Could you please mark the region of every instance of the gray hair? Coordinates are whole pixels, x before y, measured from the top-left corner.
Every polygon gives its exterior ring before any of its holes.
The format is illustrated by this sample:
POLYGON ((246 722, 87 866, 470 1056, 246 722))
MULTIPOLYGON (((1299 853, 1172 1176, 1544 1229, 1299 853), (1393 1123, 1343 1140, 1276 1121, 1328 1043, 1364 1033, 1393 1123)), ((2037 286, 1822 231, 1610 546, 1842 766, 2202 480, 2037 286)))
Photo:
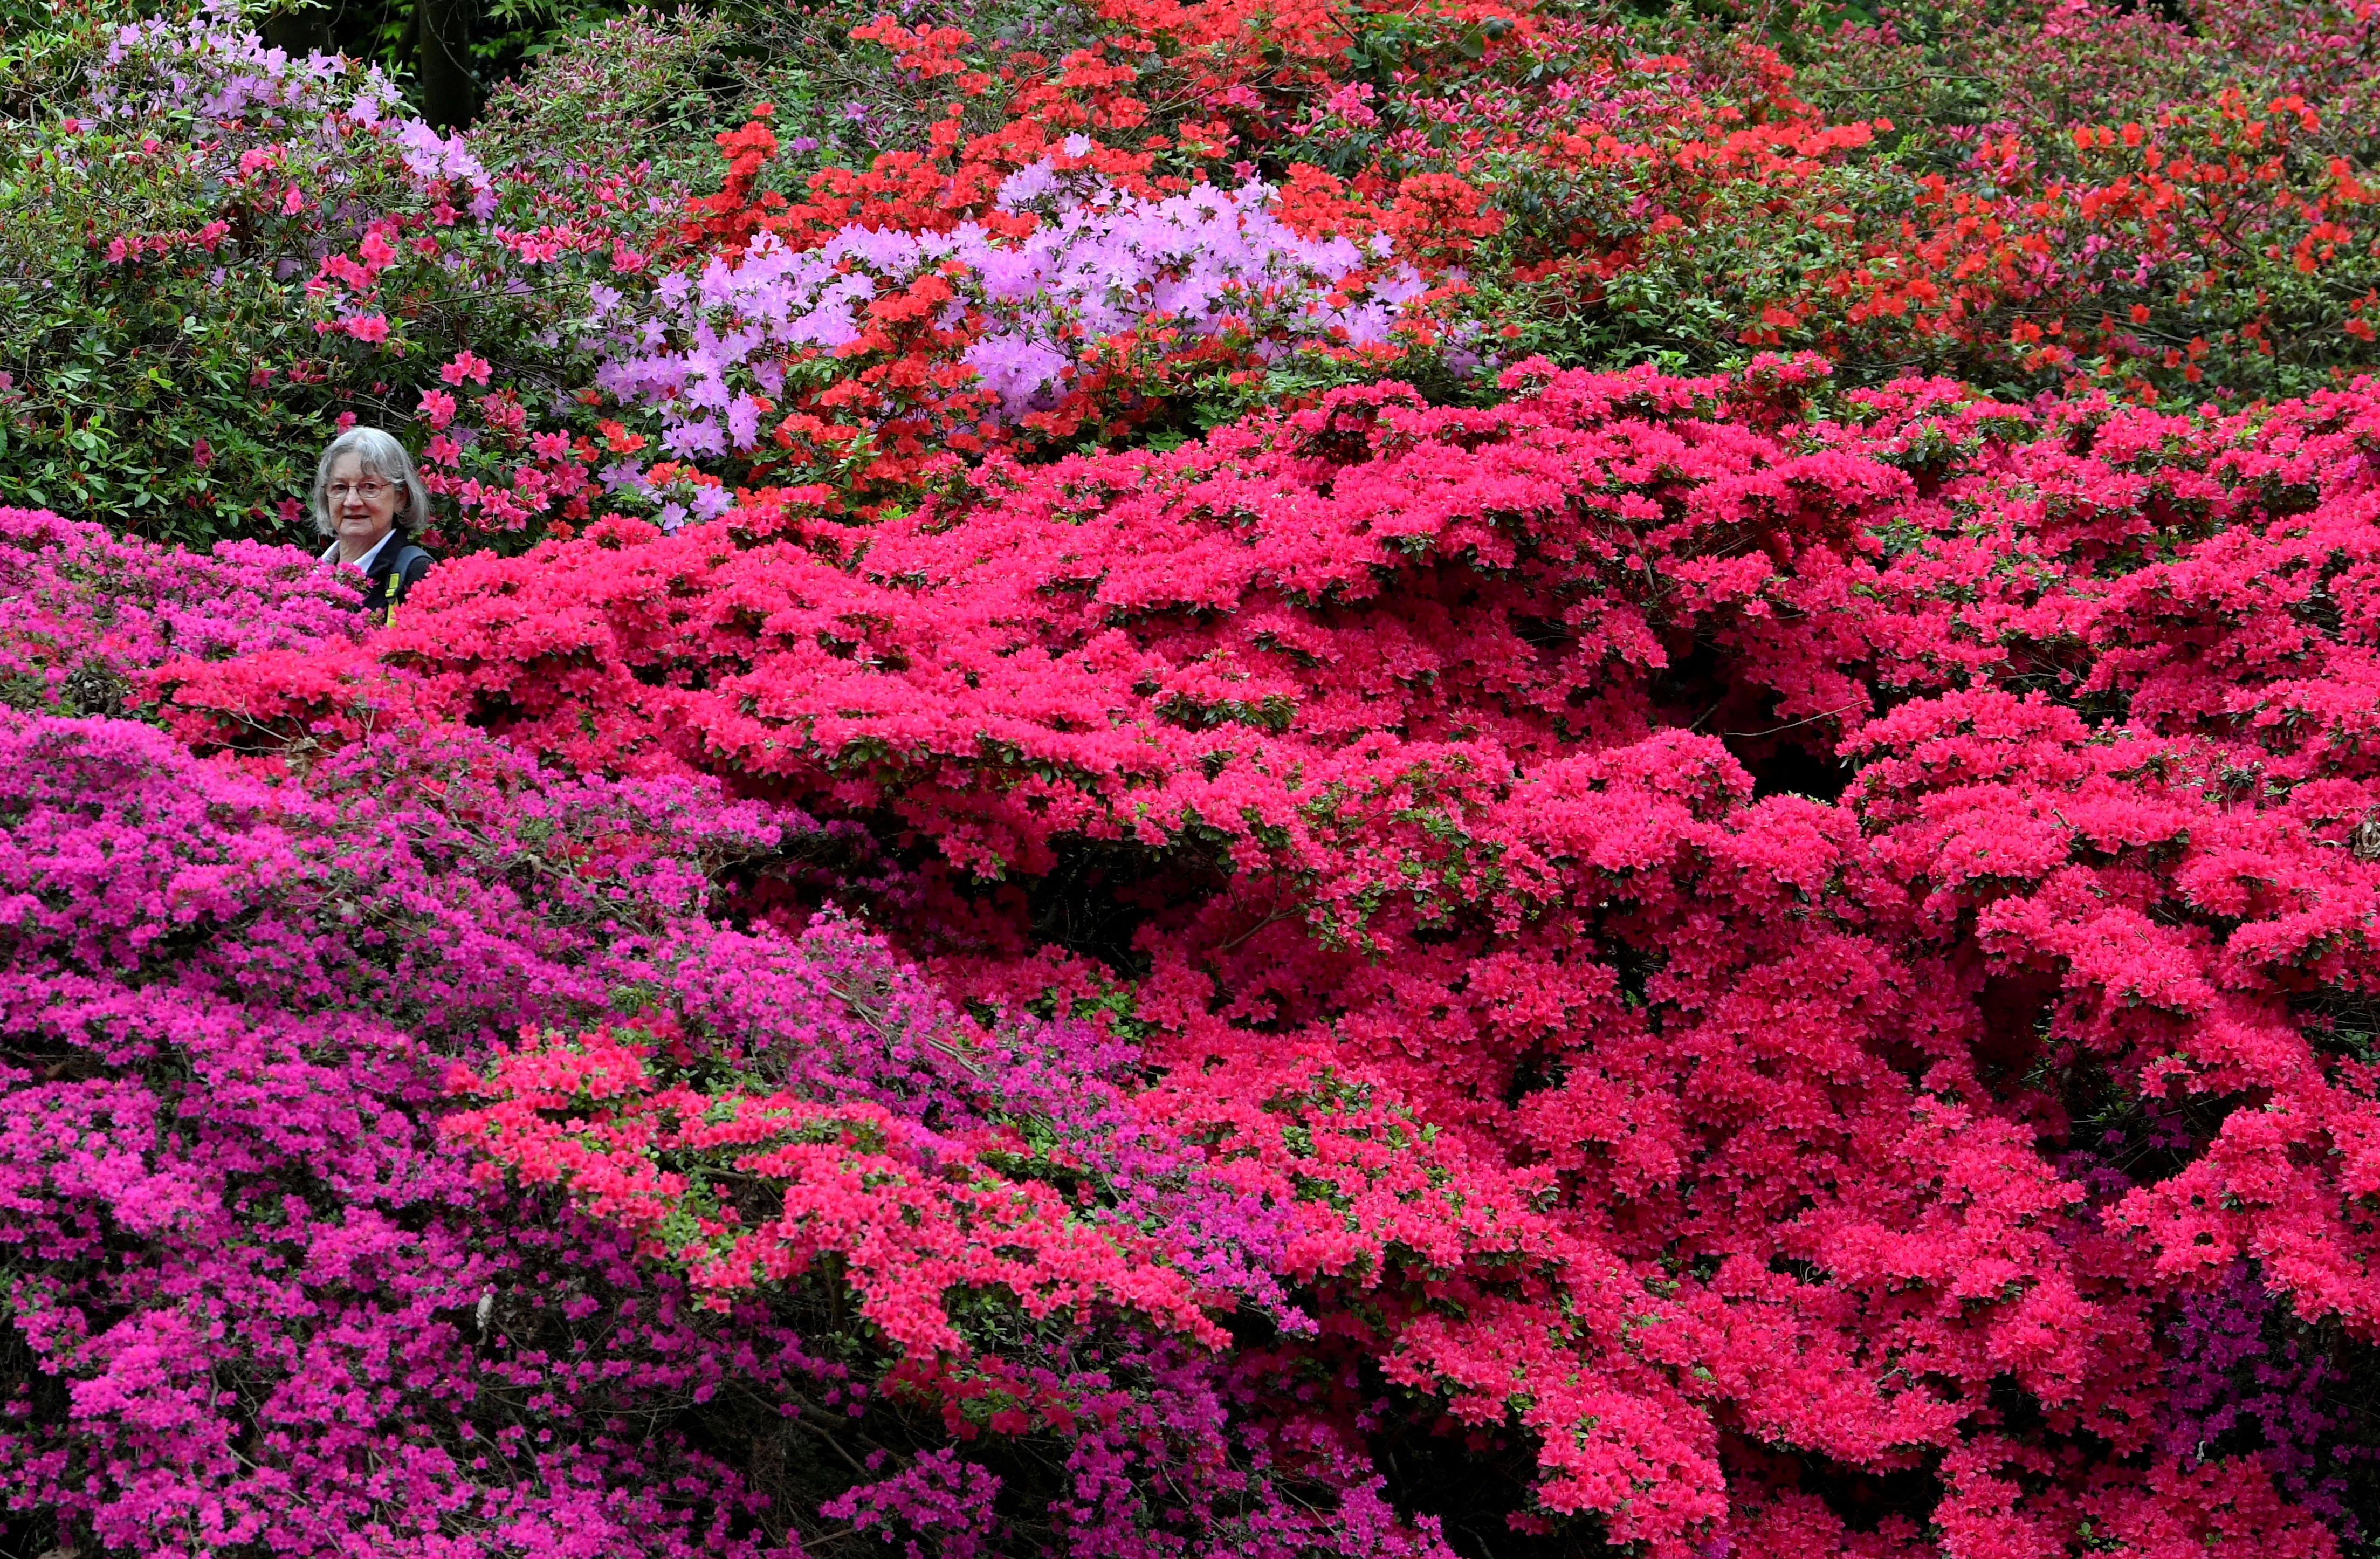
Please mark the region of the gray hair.
POLYGON ((362 473, 388 481, 399 490, 395 524, 418 532, 429 520, 429 495, 407 450, 395 437, 379 429, 358 426, 340 433, 322 450, 312 484, 310 508, 316 530, 325 538, 336 533, 326 495, 332 466, 344 456, 357 456, 362 473))

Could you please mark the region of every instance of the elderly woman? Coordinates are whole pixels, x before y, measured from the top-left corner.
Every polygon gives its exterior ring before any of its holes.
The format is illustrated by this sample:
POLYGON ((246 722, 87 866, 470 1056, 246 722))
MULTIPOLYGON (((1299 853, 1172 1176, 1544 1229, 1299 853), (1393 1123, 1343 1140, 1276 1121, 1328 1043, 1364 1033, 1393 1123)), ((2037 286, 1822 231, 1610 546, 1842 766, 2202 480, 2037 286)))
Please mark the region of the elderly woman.
POLYGON ((408 541, 408 530, 428 518, 428 494, 407 451, 395 438, 377 429, 356 427, 337 435, 322 453, 313 486, 311 508, 318 532, 334 538, 321 561, 361 567, 370 581, 362 609, 391 621, 396 606, 432 564, 431 555, 408 541))

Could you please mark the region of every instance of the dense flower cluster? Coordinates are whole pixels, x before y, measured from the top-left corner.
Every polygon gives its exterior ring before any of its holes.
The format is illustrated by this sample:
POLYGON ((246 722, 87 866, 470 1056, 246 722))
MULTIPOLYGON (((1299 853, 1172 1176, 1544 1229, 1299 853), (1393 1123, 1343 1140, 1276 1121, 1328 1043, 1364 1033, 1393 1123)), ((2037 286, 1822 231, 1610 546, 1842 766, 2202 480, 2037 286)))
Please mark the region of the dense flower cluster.
MULTIPOLYGON (((828 475, 856 464, 860 482, 958 469, 958 457, 1021 434, 1067 440, 1085 427, 1121 433, 1184 378, 1246 372, 1305 345, 1355 361, 1393 359, 1402 308, 1429 292, 1409 265, 1374 274, 1364 250, 1348 239, 1303 239, 1271 214, 1265 185, 1143 200, 1095 182, 1076 197, 1046 160, 1013 173, 999 189, 1001 213, 1051 207, 1054 214, 1021 236, 1000 236, 970 222, 943 234, 845 227, 814 249, 795 253, 767 232, 734 256, 662 278, 653 294, 661 317, 628 317, 620 351, 597 372, 596 384, 625 406, 658 406, 665 423, 660 452, 714 469, 730 459, 747 479, 783 464, 828 475)), ((713 518, 729 504, 724 491, 710 487, 699 512, 713 518)), ((630 469, 620 480, 650 488, 648 472, 630 469)), ((688 511, 672 505, 661 518, 672 529, 688 511)))
POLYGON ((355 574, 343 580, 305 554, 250 542, 225 542, 206 556, 115 535, 102 527, 66 521, 45 511, 0 508, 0 699, 18 709, 67 714, 118 714, 142 700, 147 675, 171 661, 201 663, 274 651, 308 656, 352 644, 361 636, 355 574))
MULTIPOLYGON (((595 1011, 637 965, 589 958, 616 936, 667 934, 701 899, 701 863, 765 848, 775 825, 696 789, 549 784, 502 751, 456 737, 345 755, 302 794, 210 770, 151 728, 127 723, 11 716, 5 730, 6 1093, 0 1195, 16 1339, 38 1368, 11 1378, 0 1455, 14 1508, 48 1510, 110 1551, 189 1551, 272 1541, 318 1550, 432 1543, 453 1523, 501 1533, 507 1551, 549 1552, 566 1531, 600 1553, 699 1552, 743 1496, 725 1482, 714 1515, 666 1499, 644 1471, 658 1446, 605 1424, 704 1393, 717 1371, 667 1291, 635 1273, 624 1245, 484 1199, 420 1118, 444 1054, 524 1022, 595 1011)), ((698 1451, 662 1453, 702 1477, 698 1451)))
POLYGON ((1535 1521, 1591 1510, 1615 1536, 1700 1541, 1735 1489, 1734 1541, 1783 1545, 1813 1517, 1784 1449, 1883 1474, 1938 1456, 1937 1527, 2115 1529, 2162 1553, 2173 1505, 2216 1498, 2271 1542, 2323 1544, 2253 1455, 2203 1462, 2160 1439, 2156 1368, 2168 1295, 2221 1283, 2246 1258, 2299 1317, 2371 1333, 2376 1107, 2363 1038, 2380 803, 2368 754, 2376 402, 2360 393, 2214 422, 2103 405, 2027 414, 1926 382, 1839 395, 1815 362, 1775 360, 1733 382, 1509 371, 1510 401, 1489 411, 1433 410, 1401 387, 1334 392, 1318 410, 1233 426, 1192 447, 988 472, 956 524, 937 505, 857 531, 795 506, 758 505, 667 538, 626 521, 520 559, 459 563, 384 646, 424 703, 585 770, 719 773, 931 846, 909 942, 962 988, 998 1002, 1097 999, 1099 945, 1038 943, 1014 880, 1049 881, 1094 850, 1113 881, 1137 1022, 1181 1080, 1155 1090, 1172 1129, 1230 1155, 1318 1060, 1370 1101, 1444 1127, 1439 1173, 1524 1240, 1544 1275, 1388 1321, 1370 1344, 1473 1423, 1524 1425, 1540 1448, 1535 1521), (1610 1351, 1655 1323, 1672 1384, 1610 1351), (2054 1470, 2074 1435, 2116 1446, 2118 1459, 2054 1470), (1605 1326, 1590 1322, 1622 1273, 1643 1286, 1605 1326), (1992 1393, 2004 1380, 2036 1405, 2016 1429, 1992 1393), (2120 1148, 2145 1118, 2164 1140, 2146 1159, 2120 1148))
MULTIPOLYGON (((838 1419, 878 1462, 916 1433, 1057 1447, 1068 1470, 1058 1489, 968 1508, 966 1532, 1056 1531, 1065 1553, 1224 1552, 1443 1553, 1389 1510, 1339 1405, 1287 1417, 1260 1387, 1269 1365, 1230 1357, 1206 1307, 1259 1304, 1293 1334, 1315 1334, 1281 1285, 1313 1252, 1254 1184, 1154 1129, 1117 1083, 1139 1065, 1132 1048, 1070 1023, 985 1035, 892 960, 880 942, 829 917, 797 938, 725 931, 700 913, 725 869, 776 856, 805 825, 693 785, 561 780, 463 732, 372 741, 275 786, 210 768, 138 724, 14 717, 5 729, 9 1066, 0 1198, 19 1334, 40 1373, 13 1382, 0 1457, 12 1504, 45 1507, 113 1550, 370 1540, 378 1553, 795 1553, 804 1511, 771 1511, 764 1469, 721 1461, 710 1399, 724 1388, 832 1440, 838 1419), (528 1186, 563 1180, 630 1244, 508 1193, 455 1144, 486 1146, 528 1186), (780 1289, 827 1251, 838 1260, 800 1329, 738 1296, 764 1276, 780 1289), (615 1027, 495 1053, 487 1083, 468 1069, 499 1034, 569 1029, 610 1014, 615 1027), (1142 1484, 1131 1463, 1168 1445, 1183 1463, 1170 1494, 1142 1484), (437 1121, 443 1073, 498 1102, 437 1121), (611 1176, 607 1151, 699 1166, 611 1176), (636 1237, 659 1238, 686 1278, 639 1267, 636 1237), (756 1209, 754 1235, 700 1258, 673 1240, 714 1243, 756 1209), (661 1467, 700 1493, 664 1500, 661 1467), (764 1098, 728 1086, 757 1075, 777 1080, 764 1098), (680 1084, 650 1088, 656 1058, 680 1084)), ((1002 1486, 981 1445, 965 1465, 936 1450, 842 1497, 880 1528, 931 1529, 937 1467, 980 1491, 1002 1486)))

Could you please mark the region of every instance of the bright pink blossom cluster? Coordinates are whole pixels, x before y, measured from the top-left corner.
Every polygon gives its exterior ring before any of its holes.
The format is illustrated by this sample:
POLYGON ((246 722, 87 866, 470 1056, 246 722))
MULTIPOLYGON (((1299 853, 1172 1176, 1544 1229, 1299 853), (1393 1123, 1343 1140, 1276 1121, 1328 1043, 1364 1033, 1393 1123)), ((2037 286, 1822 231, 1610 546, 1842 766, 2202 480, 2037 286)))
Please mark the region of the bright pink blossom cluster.
POLYGON ((249 542, 228 542, 204 555, 113 534, 103 527, 68 521, 46 511, 0 507, 0 684, 12 706, 71 713, 114 713, 139 698, 148 673, 170 661, 206 662, 282 651, 298 659, 359 639, 358 592, 301 552, 249 542))
MULTIPOLYGON (((0 1410, 0 1483, 16 1520, 42 1516, 77 1546, 155 1553, 270 1544, 310 1552, 625 1553, 770 1551, 736 1531, 753 1496, 684 1438, 631 1432, 632 1420, 713 1391, 735 1356, 704 1347, 679 1296, 638 1272, 617 1238, 473 1188, 466 1161, 439 1144, 426 1116, 444 1058, 525 1021, 572 1021, 637 978, 670 985, 686 956, 667 940, 709 889, 702 869, 769 848, 777 825, 698 788, 552 783, 502 750, 461 733, 352 750, 318 768, 308 787, 262 784, 195 761, 158 731, 126 722, 8 716, 0 727, 0 926, 7 1045, 0 1063, 0 1230, 18 1357, 0 1410), (713 1492, 692 1504, 671 1496, 657 1467, 713 1492)), ((743 1357, 764 1378, 807 1369, 790 1336, 763 1325, 743 1357)))
MULTIPOLYGON (((463 1086, 497 1102, 454 1116, 448 1128, 528 1185, 565 1183, 592 1213, 650 1237, 653 1252, 686 1264, 696 1291, 717 1296, 797 1278, 821 1260, 833 1257, 860 1297, 861 1313, 900 1353, 930 1355, 962 1346, 941 1303, 951 1287, 1002 1287, 1035 1320, 1104 1304, 1126 1307, 1211 1347, 1223 1337, 1197 1307, 1197 1296, 1137 1239, 1121 1245, 1072 1216, 1068 1201, 1046 1183, 1001 1175, 972 1145, 915 1125, 875 1102, 817 1103, 794 1091, 718 1097, 684 1086, 660 1086, 644 1066, 644 1047, 603 1030, 500 1056, 487 1083, 463 1086), (750 1226, 732 1207, 709 1217, 686 1211, 690 1197, 704 1187, 701 1173, 662 1169, 662 1160, 714 1161, 720 1173, 784 1185, 750 1226)), ((1023 1146, 1012 1132, 979 1144, 999 1155, 1023 1146)))
MULTIPOLYGON (((1414 1194, 1447 1183, 1492 1227, 1505 1279, 1463 1275, 1483 1247, 1445 1248, 1448 1307, 1371 1312, 1366 1347, 1403 1386, 1445 1394, 1452 1426, 1525 1434, 1540 1468, 1524 1524, 1591 1516, 1613 1537, 1789 1552, 1827 1523, 1824 1467, 1925 1478, 1933 1496, 1876 1541, 1920 1545, 1919 1516, 1976 1556, 2090 1529, 2161 1555, 2191 1552, 2214 1521, 2304 1553, 2331 1541, 2252 1454, 2201 1460, 2159 1440, 2161 1335, 2172 1303, 2251 1262, 2299 1317, 2372 1334, 2380 1114, 2364 1051, 2380 820, 2368 738, 2380 557, 2371 457, 2380 404, 2357 391, 2219 420, 2088 403, 2029 413, 1925 383, 1839 394, 1816 362, 1773 360, 1733 381, 1512 371, 1499 408, 1434 409, 1396 386, 1335 393, 1317 411, 1250 420, 1185 449, 988 469, 965 505, 856 529, 790 505, 755 505, 670 538, 625 521, 521 559, 455 565, 385 648, 427 702, 585 769, 717 773, 926 849, 905 940, 964 990, 994 1000, 1095 1001, 1118 965, 1168 1075, 1148 1102, 1185 1139, 1270 1155, 1277 1105, 1330 1076, 1435 1143, 1420 1181, 1347 1232, 1420 1252, 1463 1226, 1414 1194), (1033 893, 1099 860, 1117 931, 1075 942, 1035 935, 1033 893), (2174 1142, 2145 1160, 2119 1147, 2152 1115, 2174 1142)), ((1382 1258, 1332 1235, 1291 1270, 1316 1285, 1382 1258)))

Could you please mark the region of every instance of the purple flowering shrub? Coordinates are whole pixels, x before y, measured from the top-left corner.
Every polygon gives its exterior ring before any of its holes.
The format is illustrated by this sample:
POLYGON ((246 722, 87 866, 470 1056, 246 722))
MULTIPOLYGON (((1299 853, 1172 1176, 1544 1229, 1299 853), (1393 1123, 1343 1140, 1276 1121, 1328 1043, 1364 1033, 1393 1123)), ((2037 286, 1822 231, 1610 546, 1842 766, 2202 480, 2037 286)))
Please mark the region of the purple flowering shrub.
POLYGON ((2326 1354, 2317 1334, 2294 1325, 2251 1263, 2240 1262, 2216 1286, 2185 1294, 2166 1333, 2175 1362, 2162 1431, 2168 1452, 2202 1461, 2244 1448, 2258 1454, 2294 1500, 2333 1522, 2353 1528, 2345 1500, 2353 1475, 2366 1469, 2376 1454, 2368 1443, 2360 1444, 2356 1419, 2341 1399, 2351 1382, 2326 1354))
MULTIPOLYGON (((923 314, 934 339, 915 374, 980 399, 984 417, 956 447, 1020 435, 1071 435, 1099 406, 1111 410, 1150 396, 1166 376, 1135 358, 1195 362, 1193 379, 1166 392, 1219 396, 1232 379, 1299 358, 1378 363, 1402 351, 1404 325, 1431 289, 1412 266, 1387 261, 1385 239, 1304 238, 1273 213, 1273 189, 1260 182, 1153 199, 1133 196, 1042 161, 1013 174, 1000 189, 1000 212, 1038 220, 1021 238, 970 222, 944 234, 849 225, 820 247, 797 251, 766 234, 749 249, 662 276, 642 302, 599 284, 595 302, 612 340, 594 384, 630 412, 659 413, 658 452, 739 481, 794 444, 805 419, 775 415, 787 405, 854 411, 855 362, 886 347, 893 326, 923 314)), ((722 512, 729 498, 710 486, 662 509, 663 527, 722 512)), ((649 469, 623 459, 603 473, 613 491, 650 498, 649 469)), ((866 437, 882 443, 887 426, 916 413, 905 401, 878 407, 866 437)))
MULTIPOLYGON (((667 983, 666 966, 597 957, 608 940, 668 935, 702 900, 707 867, 770 846, 775 825, 698 789, 549 784, 496 748, 455 735, 350 750, 299 792, 195 761, 156 730, 129 723, 11 716, 0 737, 0 945, 6 958, 0 1212, 17 1352, 0 1468, 12 1509, 47 1512, 60 1543, 161 1553, 273 1541, 312 1551, 395 1552, 477 1529, 491 1548, 541 1549, 572 1531, 589 1553, 696 1552, 722 1514, 675 1508, 663 1470, 696 1455, 644 1427, 729 1369, 628 1266, 620 1244, 480 1191, 432 1128, 442 1066, 522 1022, 575 1017, 639 970, 667 983)), ((753 1366, 762 1375, 794 1356, 778 1346, 753 1366)))
POLYGON ((325 114, 343 114, 367 127, 394 116, 408 128, 429 136, 428 128, 402 114, 403 97, 379 70, 335 55, 313 53, 300 59, 264 43, 236 5, 212 0, 183 18, 155 17, 120 27, 108 35, 89 98, 100 117, 148 121, 185 111, 201 122, 246 124, 261 129, 337 135, 335 123, 324 123, 325 114))
POLYGON ((1363 1456, 1281 1433, 1273 1356, 1214 1351, 1098 1307, 1035 1321, 989 1290, 945 1297, 962 1349, 904 1358, 867 1331, 832 1269, 709 1309, 624 1234, 492 1176, 443 1130, 455 1084, 503 1036, 612 1027, 662 1036, 686 1078, 768 1078, 826 1102, 867 1102, 934 1133, 1002 1132, 1019 1174, 1088 1176, 1103 1188, 1087 1219, 1162 1229, 1183 1273, 1310 1334, 1279 1284, 1286 1224, 1135 1112, 1133 1049, 1076 1024, 979 1029, 850 921, 827 914, 797 935, 720 923, 721 887, 815 838, 799 818, 723 799, 709 784, 564 779, 455 728, 363 742, 278 784, 196 758, 145 725, 9 714, 0 725, 0 996, 8 1041, 0 1059, 0 1248, 14 1320, 0 1428, 0 1492, 56 1544, 148 1554, 249 1547, 383 1554, 784 1553, 837 1527, 914 1552, 1434 1553, 1443 1550, 1397 1519, 1363 1456))

